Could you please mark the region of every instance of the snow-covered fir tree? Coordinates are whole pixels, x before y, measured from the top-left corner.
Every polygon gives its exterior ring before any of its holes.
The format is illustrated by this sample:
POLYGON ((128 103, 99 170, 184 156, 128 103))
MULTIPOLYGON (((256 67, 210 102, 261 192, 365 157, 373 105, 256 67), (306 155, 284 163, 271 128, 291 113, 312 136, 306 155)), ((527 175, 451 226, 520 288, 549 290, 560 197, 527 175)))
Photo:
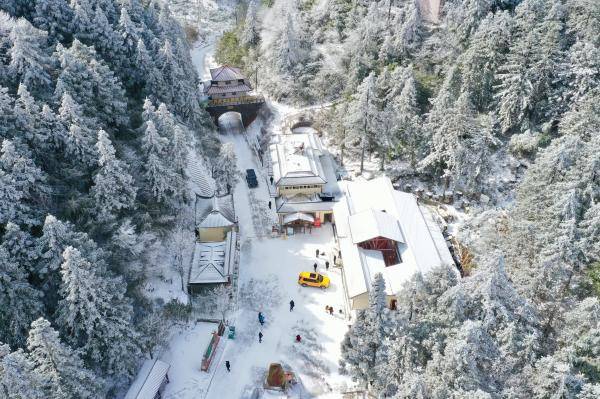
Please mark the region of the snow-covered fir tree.
POLYGON ((85 367, 78 353, 60 340, 58 333, 47 320, 40 318, 32 322, 27 341, 28 357, 33 365, 34 371, 42 376, 44 391, 48 397, 59 399, 70 399, 74 397, 86 399, 96 398, 102 396, 104 391, 104 382, 91 371, 85 367))

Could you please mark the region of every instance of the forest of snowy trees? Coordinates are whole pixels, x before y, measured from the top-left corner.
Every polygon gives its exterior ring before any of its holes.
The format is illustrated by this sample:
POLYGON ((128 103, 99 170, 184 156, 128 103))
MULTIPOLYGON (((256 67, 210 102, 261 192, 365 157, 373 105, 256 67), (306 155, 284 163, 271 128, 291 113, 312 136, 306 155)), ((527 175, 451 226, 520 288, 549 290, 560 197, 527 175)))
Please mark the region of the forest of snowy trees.
POLYGON ((338 160, 359 159, 361 173, 366 159, 376 160, 379 168, 402 184, 409 182, 435 192, 460 192, 473 204, 457 237, 473 255, 474 272, 460 279, 446 269, 424 277, 416 277, 399 292, 398 313, 385 310, 383 279, 375 280, 369 310, 360 312, 343 345, 342 369, 375 394, 399 398, 600 398, 600 2, 587 0, 446 0, 437 23, 425 18, 416 0, 278 0, 244 3, 238 13, 238 26, 226 34, 220 44, 227 57, 236 57, 251 77, 258 70, 258 88, 278 100, 301 104, 334 103, 321 112, 318 121, 338 153, 338 160))
POLYGON ((189 201, 185 171, 193 142, 209 151, 219 151, 212 124, 200 104, 197 77, 189 55, 189 47, 180 25, 171 17, 167 4, 157 0, 4 0, 0 2, 0 397, 14 399, 80 399, 113 396, 127 385, 144 357, 150 355, 161 338, 160 311, 139 292, 153 259, 148 255, 176 225, 178 216, 189 201))

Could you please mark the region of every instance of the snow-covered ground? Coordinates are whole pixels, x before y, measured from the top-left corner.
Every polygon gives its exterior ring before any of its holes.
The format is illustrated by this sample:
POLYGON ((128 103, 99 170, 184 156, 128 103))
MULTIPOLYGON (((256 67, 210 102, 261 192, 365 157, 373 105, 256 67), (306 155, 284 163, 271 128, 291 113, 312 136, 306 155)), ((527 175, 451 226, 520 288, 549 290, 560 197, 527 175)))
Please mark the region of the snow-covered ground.
MULTIPOLYGON (((211 373, 200 371, 203 355, 212 337, 212 332, 217 330, 217 324, 200 322, 184 327, 178 327, 173 333, 168 349, 161 357, 162 360, 170 364, 169 376, 170 382, 166 386, 163 396, 164 399, 175 399, 200 398, 204 396, 210 381, 211 373)), ((210 371, 214 371, 217 365, 213 364, 210 371)), ((217 352, 217 357, 221 354, 217 352)))

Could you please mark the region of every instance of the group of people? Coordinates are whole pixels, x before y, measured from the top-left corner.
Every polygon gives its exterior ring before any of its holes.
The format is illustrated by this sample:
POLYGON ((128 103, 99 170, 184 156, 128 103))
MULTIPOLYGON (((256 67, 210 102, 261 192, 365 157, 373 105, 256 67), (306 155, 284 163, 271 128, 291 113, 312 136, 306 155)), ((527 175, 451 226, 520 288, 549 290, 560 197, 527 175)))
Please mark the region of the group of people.
MULTIPOLYGON (((325 253, 324 252, 320 252, 319 249, 316 249, 316 257, 318 260, 320 255, 325 255, 325 253)), ((330 266, 329 260, 326 260, 325 263, 325 267, 327 271, 329 270, 329 266, 330 266)), ((315 274, 317 272, 318 264, 316 261, 313 266, 315 274)), ((334 256, 334 263, 335 261, 335 254, 334 256)))

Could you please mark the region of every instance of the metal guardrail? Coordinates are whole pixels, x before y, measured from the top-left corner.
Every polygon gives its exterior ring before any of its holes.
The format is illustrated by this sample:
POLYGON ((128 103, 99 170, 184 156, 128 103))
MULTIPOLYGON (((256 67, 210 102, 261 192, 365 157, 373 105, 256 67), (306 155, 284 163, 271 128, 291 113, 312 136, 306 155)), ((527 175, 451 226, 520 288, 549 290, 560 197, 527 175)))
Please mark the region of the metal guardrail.
POLYGON ((236 105, 244 104, 261 103, 265 102, 264 96, 241 96, 239 97, 224 98, 216 99, 212 99, 208 101, 208 106, 211 107, 217 106, 236 105))

